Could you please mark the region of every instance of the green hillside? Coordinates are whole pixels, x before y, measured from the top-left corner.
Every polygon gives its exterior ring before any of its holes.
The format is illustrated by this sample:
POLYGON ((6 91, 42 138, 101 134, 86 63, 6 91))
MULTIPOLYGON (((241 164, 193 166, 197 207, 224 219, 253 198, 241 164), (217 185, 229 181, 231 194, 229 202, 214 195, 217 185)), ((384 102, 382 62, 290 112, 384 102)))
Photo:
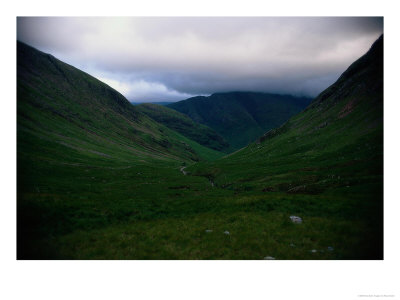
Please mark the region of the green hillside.
MULTIPOLYGON (((188 169, 194 174, 211 178, 217 186, 239 192, 262 191, 264 195, 248 199, 248 206, 275 213, 285 211, 300 215, 317 225, 319 221, 321 226, 331 226, 349 221, 349 234, 343 229, 341 240, 342 247, 352 248, 353 254, 345 257, 373 258, 378 259, 383 257, 383 36, 372 47, 369 52, 351 65, 334 84, 322 93, 309 105, 305 111, 297 115, 280 127, 269 131, 256 142, 239 151, 210 164, 198 164, 188 169)), ((333 232, 327 231, 326 235, 338 234, 332 226, 333 232)))
POLYGON ((136 108, 154 120, 198 143, 206 147, 219 151, 225 151, 230 145, 219 135, 215 131, 208 127, 194 122, 187 116, 174 110, 164 106, 153 104, 142 104, 135 107, 136 108))
POLYGON ((231 92, 227 93, 217 93, 207 97, 201 96, 190 98, 186 100, 170 104, 169 107, 189 116, 194 121, 205 125, 213 129, 228 141, 231 146, 229 151, 233 151, 245 146, 249 143, 254 141, 265 132, 282 124, 287 121, 290 117, 304 109, 312 100, 308 98, 264 93, 248 92, 231 92))
POLYGON ((112 222, 122 219, 132 213, 132 207, 138 203, 129 203, 126 193, 131 193, 133 188, 148 187, 149 173, 153 180, 161 181, 182 176, 178 169, 184 164, 205 159, 215 159, 223 154, 219 152, 205 147, 156 122, 140 112, 119 93, 91 76, 27 45, 17 42, 17 157, 18 255, 23 258, 41 256, 44 246, 38 240, 77 228, 112 222), (121 207, 125 204, 128 212, 121 213, 121 207), (120 185, 120 180, 129 186, 120 185), (33 254, 36 250, 40 254, 33 254), (122 192, 125 196, 120 198, 122 192))
POLYGON ((171 130, 155 122, 140 112, 119 93, 98 80, 83 72, 58 60, 50 55, 42 53, 22 43, 18 43, 18 77, 17 86, 18 100, 17 104, 18 116, 18 149, 20 153, 19 158, 25 158, 31 161, 31 151, 35 151, 38 155, 43 156, 50 147, 58 156, 72 161, 76 154, 82 155, 81 161, 84 156, 124 161, 146 157, 151 157, 163 159, 176 159, 197 160, 201 159, 201 153, 197 153, 171 130))

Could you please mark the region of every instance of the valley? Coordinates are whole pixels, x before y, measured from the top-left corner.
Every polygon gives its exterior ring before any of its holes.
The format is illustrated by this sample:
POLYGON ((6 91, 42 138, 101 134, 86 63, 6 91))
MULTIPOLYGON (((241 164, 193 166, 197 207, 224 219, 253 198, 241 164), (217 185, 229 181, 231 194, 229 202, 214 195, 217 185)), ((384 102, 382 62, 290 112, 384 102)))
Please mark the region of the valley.
POLYGON ((367 53, 351 65, 335 83, 314 99, 270 94, 235 92, 191 99, 163 106, 152 104, 132 105, 118 92, 89 75, 25 44, 17 43, 17 259, 247 259, 251 260, 274 259, 280 260, 335 259, 383 259, 383 35, 367 53), (265 117, 265 112, 275 105, 279 107, 270 118, 265 117), (300 224, 292 222, 289 216, 298 216, 303 220, 300 224), (249 106, 244 114, 244 103, 249 106))

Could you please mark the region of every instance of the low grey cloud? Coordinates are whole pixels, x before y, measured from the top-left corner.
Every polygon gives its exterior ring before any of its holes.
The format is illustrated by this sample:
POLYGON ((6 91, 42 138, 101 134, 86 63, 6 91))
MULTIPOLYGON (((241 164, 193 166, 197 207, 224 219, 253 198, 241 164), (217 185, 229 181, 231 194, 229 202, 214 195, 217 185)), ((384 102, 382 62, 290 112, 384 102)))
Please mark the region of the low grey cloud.
POLYGON ((194 95, 205 95, 217 92, 246 90, 300 95, 315 96, 335 81, 350 64, 367 51, 373 42, 383 31, 383 18, 377 17, 204 17, 87 17, 19 17, 17 21, 17 39, 48 53, 89 73, 115 88, 132 101, 138 102, 182 100, 194 95))

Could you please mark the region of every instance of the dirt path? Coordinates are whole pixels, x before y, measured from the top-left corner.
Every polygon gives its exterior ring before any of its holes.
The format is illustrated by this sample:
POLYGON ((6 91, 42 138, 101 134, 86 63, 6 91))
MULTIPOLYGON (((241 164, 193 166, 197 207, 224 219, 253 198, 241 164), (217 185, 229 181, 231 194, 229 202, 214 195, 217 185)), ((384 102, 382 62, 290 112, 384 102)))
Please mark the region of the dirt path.
MULTIPOLYGON (((187 175, 187 173, 184 169, 186 168, 186 166, 182 166, 180 169, 180 173, 181 171, 183 175, 187 175)), ((210 184, 213 188, 215 185, 212 179, 209 178, 209 179, 210 184)))

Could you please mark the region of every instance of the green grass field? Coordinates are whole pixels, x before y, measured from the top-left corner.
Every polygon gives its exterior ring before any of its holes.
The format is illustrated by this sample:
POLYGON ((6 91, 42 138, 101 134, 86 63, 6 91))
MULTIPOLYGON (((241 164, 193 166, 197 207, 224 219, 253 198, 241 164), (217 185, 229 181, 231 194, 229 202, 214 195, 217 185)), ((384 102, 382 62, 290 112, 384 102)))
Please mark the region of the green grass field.
POLYGON ((20 258, 63 259, 262 259, 268 255, 280 259, 360 259, 377 258, 381 253, 380 242, 382 221, 379 217, 382 208, 379 201, 380 187, 376 186, 376 193, 371 193, 371 187, 361 185, 327 191, 317 195, 293 194, 278 192, 263 192, 259 190, 246 190, 212 187, 205 177, 183 175, 179 170, 180 165, 176 163, 138 164, 116 164, 108 167, 105 163, 93 161, 86 165, 59 165, 52 163, 36 165, 34 174, 25 179, 21 170, 23 182, 19 184, 18 227, 20 235, 19 254, 20 258), (290 214, 303 217, 303 224, 293 224, 289 218, 290 214), (327 247, 334 247, 332 252, 327 247), (229 231, 229 236, 223 233, 229 231))

